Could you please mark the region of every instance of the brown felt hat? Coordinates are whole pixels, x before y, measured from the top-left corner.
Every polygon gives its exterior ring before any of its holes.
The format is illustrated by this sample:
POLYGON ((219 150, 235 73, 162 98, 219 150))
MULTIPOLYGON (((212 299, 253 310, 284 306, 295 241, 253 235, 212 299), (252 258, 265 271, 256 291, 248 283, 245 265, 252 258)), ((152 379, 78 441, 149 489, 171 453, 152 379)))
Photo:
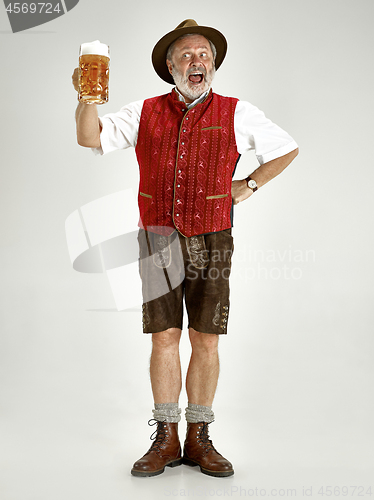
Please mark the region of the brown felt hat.
POLYGON ((175 84, 166 64, 166 57, 169 46, 180 37, 186 34, 194 33, 203 35, 215 45, 217 52, 215 63, 216 70, 218 69, 222 63, 225 57, 227 49, 227 42, 223 34, 214 28, 198 25, 194 19, 187 19, 181 23, 172 31, 168 33, 159 40, 155 46, 152 53, 152 62, 155 70, 160 77, 161 78, 168 83, 175 84))

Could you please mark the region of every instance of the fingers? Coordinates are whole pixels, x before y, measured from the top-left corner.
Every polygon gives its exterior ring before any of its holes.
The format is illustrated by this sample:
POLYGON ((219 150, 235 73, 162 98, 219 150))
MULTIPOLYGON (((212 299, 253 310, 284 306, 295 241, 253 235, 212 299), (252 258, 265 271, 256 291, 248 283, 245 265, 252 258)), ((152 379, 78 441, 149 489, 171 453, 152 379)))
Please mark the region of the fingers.
POLYGON ((72 82, 74 87, 77 92, 79 91, 79 68, 75 68, 72 77, 72 82))

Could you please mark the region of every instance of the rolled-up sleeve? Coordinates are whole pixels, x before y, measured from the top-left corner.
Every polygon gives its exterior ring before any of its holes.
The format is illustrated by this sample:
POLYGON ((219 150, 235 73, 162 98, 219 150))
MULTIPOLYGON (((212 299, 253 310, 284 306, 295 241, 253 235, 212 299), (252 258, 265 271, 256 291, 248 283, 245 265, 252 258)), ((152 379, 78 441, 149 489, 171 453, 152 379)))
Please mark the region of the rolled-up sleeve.
POLYGON ((235 112, 234 121, 235 134, 238 152, 242 154, 247 151, 254 150, 260 164, 266 163, 272 160, 280 157, 298 148, 298 146, 294 139, 286 132, 267 118, 263 112, 248 102, 244 101, 238 101, 235 112))
POLYGON ((131 103, 123 107, 117 113, 110 113, 105 115, 99 119, 102 128, 100 136, 101 147, 91 149, 97 155, 103 155, 119 149, 125 149, 129 147, 135 147, 137 140, 141 113, 144 101, 143 100, 131 103))

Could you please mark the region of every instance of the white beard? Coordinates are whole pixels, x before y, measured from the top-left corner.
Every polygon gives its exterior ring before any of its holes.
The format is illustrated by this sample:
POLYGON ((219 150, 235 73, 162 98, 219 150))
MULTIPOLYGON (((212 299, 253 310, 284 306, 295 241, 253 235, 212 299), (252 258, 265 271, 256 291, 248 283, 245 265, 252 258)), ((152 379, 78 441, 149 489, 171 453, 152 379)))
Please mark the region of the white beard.
POLYGON ((205 92, 210 89, 216 71, 214 67, 207 74, 204 69, 199 67, 191 69, 189 73, 187 72, 186 78, 184 78, 181 72, 180 72, 173 66, 172 70, 172 74, 175 84, 180 92, 189 99, 193 101, 201 96, 205 92), (203 73, 204 77, 201 83, 197 85, 192 85, 188 78, 189 74, 195 71, 199 71, 203 73))

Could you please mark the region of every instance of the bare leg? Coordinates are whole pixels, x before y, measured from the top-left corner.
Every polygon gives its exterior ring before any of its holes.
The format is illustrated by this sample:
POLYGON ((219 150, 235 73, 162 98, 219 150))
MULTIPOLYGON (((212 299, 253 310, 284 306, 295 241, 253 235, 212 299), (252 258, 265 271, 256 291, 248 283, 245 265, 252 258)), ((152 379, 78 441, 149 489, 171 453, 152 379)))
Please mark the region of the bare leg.
POLYGON ((218 340, 218 335, 202 333, 196 331, 190 327, 189 334, 192 348, 192 352, 186 379, 186 389, 189 403, 207 406, 212 406, 213 401, 218 381, 219 371, 218 340))
POLYGON ((179 353, 179 343, 181 335, 181 330, 177 328, 171 328, 165 331, 152 334, 152 351, 150 363, 150 375, 153 394, 155 404, 164 403, 178 403, 182 385, 181 376, 181 369, 179 353))

